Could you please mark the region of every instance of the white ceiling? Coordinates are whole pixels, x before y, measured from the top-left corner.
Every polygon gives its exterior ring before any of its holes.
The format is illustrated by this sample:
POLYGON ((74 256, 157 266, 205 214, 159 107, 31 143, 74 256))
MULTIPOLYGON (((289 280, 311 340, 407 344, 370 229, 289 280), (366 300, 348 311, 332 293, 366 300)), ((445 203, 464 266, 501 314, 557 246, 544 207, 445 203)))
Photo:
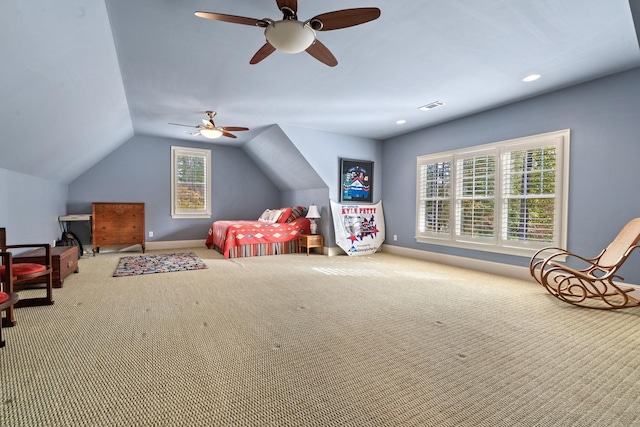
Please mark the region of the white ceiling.
POLYGON ((238 140, 222 138, 215 143, 244 144, 274 123, 379 139, 390 137, 631 68, 640 66, 640 55, 629 0, 354 0, 298 1, 298 16, 303 21, 323 12, 356 7, 379 7, 381 18, 356 27, 318 33, 318 38, 331 50, 340 63, 330 68, 305 53, 292 55, 276 52, 258 64, 250 66, 249 59, 265 43, 261 28, 203 19, 193 15, 198 10, 258 18, 281 19, 275 0, 214 1, 210 0, 105 0, 80 0, 66 0, 60 3, 43 0, 7 0, 0 7, 0 47, 4 61, 0 71, 0 87, 3 134, 0 167, 68 182, 136 133, 164 137, 190 139, 187 127, 171 126, 168 122, 200 125, 204 110, 217 110, 216 125, 249 127, 249 132, 237 132, 238 140), (35 153, 43 153, 44 170, 24 161, 35 153), (419 106, 438 100, 447 105, 428 112, 418 111, 419 106), (533 72, 543 75, 537 82, 525 83, 520 79, 533 72), (403 125, 394 124, 399 118, 408 121, 403 125))

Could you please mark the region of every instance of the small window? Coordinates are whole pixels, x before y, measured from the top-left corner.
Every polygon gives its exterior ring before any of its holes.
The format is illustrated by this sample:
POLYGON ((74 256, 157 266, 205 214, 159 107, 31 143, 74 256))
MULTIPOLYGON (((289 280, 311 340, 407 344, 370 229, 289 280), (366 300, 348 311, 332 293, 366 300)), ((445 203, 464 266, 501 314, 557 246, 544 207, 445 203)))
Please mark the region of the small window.
POLYGON ((171 214, 173 218, 211 218, 211 175, 210 171, 211 157, 211 152, 208 150, 171 146, 172 151, 171 214))
POLYGON ((446 245, 516 255, 529 256, 536 250, 546 246, 566 247, 568 199, 569 140, 570 130, 565 130, 438 154, 421 156, 417 160, 417 187, 416 238, 418 242, 446 245))

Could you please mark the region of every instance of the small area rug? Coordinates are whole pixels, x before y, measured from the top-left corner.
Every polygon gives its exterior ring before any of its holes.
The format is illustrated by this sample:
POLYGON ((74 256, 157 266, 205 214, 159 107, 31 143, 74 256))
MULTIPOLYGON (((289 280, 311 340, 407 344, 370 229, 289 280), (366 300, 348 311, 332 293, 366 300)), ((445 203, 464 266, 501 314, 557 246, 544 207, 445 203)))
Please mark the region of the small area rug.
POLYGON ((190 253, 176 253, 155 255, 127 256, 121 257, 118 266, 112 277, 132 276, 137 275, 182 271, 204 269, 208 268, 202 260, 192 252, 190 253))

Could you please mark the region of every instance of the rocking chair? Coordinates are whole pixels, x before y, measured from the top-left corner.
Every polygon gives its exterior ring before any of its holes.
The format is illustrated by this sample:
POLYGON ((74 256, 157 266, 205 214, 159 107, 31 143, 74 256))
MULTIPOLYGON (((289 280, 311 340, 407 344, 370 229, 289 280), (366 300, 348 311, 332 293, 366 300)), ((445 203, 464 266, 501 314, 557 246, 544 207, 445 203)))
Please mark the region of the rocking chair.
POLYGON ((613 241, 596 258, 585 258, 581 256, 560 248, 544 248, 537 252, 530 261, 530 272, 537 282, 544 286, 548 292, 561 301, 577 306, 604 310, 615 309, 620 309, 640 306, 640 288, 632 285, 621 283, 624 279, 616 273, 630 255, 638 246, 640 239, 640 217, 632 220, 624 227, 613 241), (580 267, 572 268, 558 261, 565 260, 580 263, 580 267))

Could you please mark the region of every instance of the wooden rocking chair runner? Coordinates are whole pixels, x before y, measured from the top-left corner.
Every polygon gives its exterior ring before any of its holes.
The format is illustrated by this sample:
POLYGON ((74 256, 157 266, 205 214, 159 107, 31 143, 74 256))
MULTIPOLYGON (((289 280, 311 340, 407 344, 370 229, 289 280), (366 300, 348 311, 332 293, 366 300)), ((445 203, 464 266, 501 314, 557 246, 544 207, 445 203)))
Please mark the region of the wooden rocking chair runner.
POLYGON ((616 274, 619 269, 635 249, 639 248, 640 234, 640 217, 632 220, 624 227, 613 241, 596 258, 586 258, 560 248, 544 248, 537 252, 530 261, 530 272, 537 282, 544 286, 549 293, 564 302, 581 307, 600 309, 620 309, 640 306, 640 288, 622 283, 623 277, 616 274), (559 261, 564 259, 581 264, 581 267, 572 268, 559 261))
POLYGON ((50 305, 54 303, 52 285, 52 271, 51 252, 49 244, 28 244, 6 245, 6 228, 0 228, 0 248, 2 264, 0 266, 0 283, 2 286, 2 291, 10 295, 17 291, 23 289, 26 284, 35 283, 45 283, 45 296, 41 297, 35 297, 23 298, 6 308, 6 317, 2 319, 4 326, 14 326, 16 322, 14 312, 14 308, 27 306, 50 305), (45 252, 45 263, 14 263, 12 254, 9 250, 22 249, 28 249, 31 248, 44 248, 45 252))

